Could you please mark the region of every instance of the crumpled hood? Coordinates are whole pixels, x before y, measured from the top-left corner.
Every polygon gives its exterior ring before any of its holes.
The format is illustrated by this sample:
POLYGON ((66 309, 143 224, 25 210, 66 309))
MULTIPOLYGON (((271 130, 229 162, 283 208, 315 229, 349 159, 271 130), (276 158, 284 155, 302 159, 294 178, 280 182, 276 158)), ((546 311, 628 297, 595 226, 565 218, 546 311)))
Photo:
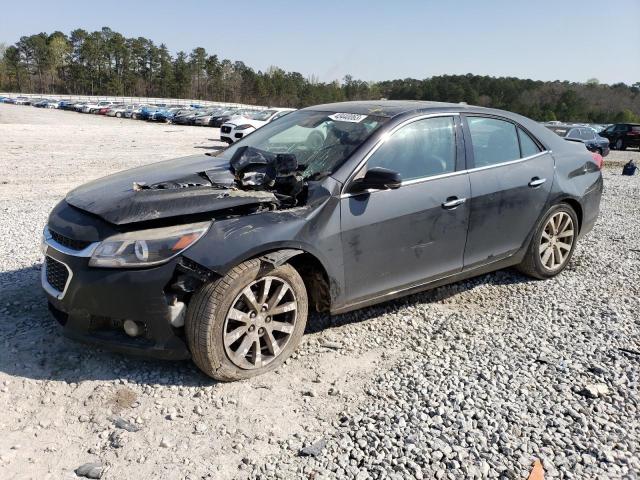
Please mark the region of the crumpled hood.
POLYGON ((275 196, 268 191, 244 191, 231 188, 233 181, 233 175, 229 169, 229 160, 204 155, 196 155, 156 163, 124 171, 98 179, 78 187, 67 194, 66 202, 75 207, 95 215, 112 224, 120 225, 222 210, 251 205, 277 203, 275 196))

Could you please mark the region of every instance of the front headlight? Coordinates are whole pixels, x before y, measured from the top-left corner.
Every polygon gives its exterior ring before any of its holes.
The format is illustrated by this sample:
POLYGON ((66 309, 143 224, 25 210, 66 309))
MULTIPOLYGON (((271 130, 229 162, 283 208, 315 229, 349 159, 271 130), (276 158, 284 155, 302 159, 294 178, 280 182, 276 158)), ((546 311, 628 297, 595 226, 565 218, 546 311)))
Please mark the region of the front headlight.
POLYGON ((212 222, 205 222, 195 224, 175 226, 162 228, 143 230, 114 235, 101 242, 95 250, 89 262, 89 266, 114 268, 123 267, 144 267, 158 265, 166 262, 178 255, 199 240, 207 231, 212 222))

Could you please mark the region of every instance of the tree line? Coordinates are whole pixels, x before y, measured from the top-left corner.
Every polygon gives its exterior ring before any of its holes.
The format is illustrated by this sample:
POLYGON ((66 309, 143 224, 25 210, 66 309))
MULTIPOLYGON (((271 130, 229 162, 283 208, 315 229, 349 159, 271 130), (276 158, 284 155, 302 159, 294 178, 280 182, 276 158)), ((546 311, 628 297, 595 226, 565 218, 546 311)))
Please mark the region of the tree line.
POLYGON ((296 107, 344 100, 406 99, 460 102, 514 111, 537 120, 555 120, 606 123, 626 121, 640 121, 640 83, 604 85, 593 79, 584 83, 535 81, 526 79, 472 75, 441 75, 420 80, 410 78, 376 82, 366 82, 347 75, 340 81, 324 82, 273 66, 265 71, 257 71, 241 62, 222 59, 201 47, 172 55, 165 44, 157 44, 143 37, 129 38, 104 26, 100 31, 74 30, 68 35, 60 31, 24 36, 12 46, 0 45, 0 91, 27 93, 130 96, 198 99, 225 102, 296 107))

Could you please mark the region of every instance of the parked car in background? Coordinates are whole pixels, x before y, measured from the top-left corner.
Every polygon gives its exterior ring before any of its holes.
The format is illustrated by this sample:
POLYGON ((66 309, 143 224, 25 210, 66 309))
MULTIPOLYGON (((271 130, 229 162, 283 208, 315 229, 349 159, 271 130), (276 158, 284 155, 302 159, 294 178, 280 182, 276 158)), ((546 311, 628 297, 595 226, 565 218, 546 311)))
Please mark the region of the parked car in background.
POLYGON ((87 103, 82 107, 81 111, 84 113, 95 113, 100 109, 112 106, 115 103, 111 101, 100 101, 96 103, 87 103))
POLYGON ((624 150, 629 147, 640 148, 640 124, 632 123, 618 123, 609 126, 600 133, 600 135, 608 139, 612 148, 618 150, 624 150))
POLYGON ((600 124, 590 124, 589 126, 594 129, 595 132, 599 134, 601 132, 610 125, 600 124))
POLYGON ((68 100, 62 100, 64 101, 60 101, 58 105, 58 109, 63 110, 73 110, 76 104, 76 102, 68 100))
POLYGON ((208 110, 200 108, 195 108, 197 109, 183 110, 176 113, 173 117, 171 121, 175 124, 182 125, 194 125, 195 119, 197 116, 206 114, 208 110))
POLYGON ((232 108, 226 110, 219 114, 212 116, 210 120, 208 126, 220 128, 223 124, 229 122, 233 118, 237 116, 248 114, 255 112, 255 110, 245 109, 232 108))
POLYGON ((139 112, 137 112, 135 118, 139 120, 148 120, 150 116, 161 108, 163 108, 155 105, 146 105, 141 108, 139 112))
POLYGON ((143 120, 153 120, 154 113, 155 114, 170 107, 162 103, 162 105, 147 105, 143 107, 140 111, 135 117, 136 119, 143 120))
POLYGON ((32 100, 27 97, 23 96, 19 96, 15 98, 15 102, 12 103, 15 103, 17 105, 31 105, 32 100))
POLYGON ((115 105, 108 109, 107 113, 106 111, 106 116, 119 118, 123 117, 128 108, 132 108, 132 105, 127 105, 122 104, 118 105, 115 105))
POLYGON ((127 109, 127 111, 125 111, 124 116, 126 118, 138 119, 141 113, 144 108, 150 106, 146 104, 140 104, 132 107, 132 109, 127 109))
POLYGON ((3 103, 10 104, 15 104, 17 103, 17 99, 12 97, 5 97, 3 101, 3 103))
POLYGON ((176 107, 164 108, 155 112, 149 119, 150 120, 160 122, 170 122, 173 118, 177 112, 184 111, 185 107, 183 106, 176 107))
POLYGON ((177 360, 191 357, 202 371, 219 380, 241 380, 274 370, 296 350, 304 334, 309 308, 337 314, 511 266, 537 279, 549 279, 561 273, 570 261, 577 243, 592 229, 598 216, 603 186, 600 160, 580 145, 565 141, 533 120, 504 111, 450 103, 407 101, 365 101, 320 105, 289 113, 218 153, 172 160, 117 173, 74 189, 52 210, 44 230, 41 281, 52 313, 69 337, 105 348, 177 360))
POLYGON ((609 140, 597 134, 593 128, 589 127, 582 127, 555 125, 551 126, 547 125, 547 128, 566 140, 583 143, 589 151, 597 153, 604 157, 608 155, 610 150, 609 140))
POLYGON ((194 118, 194 125, 201 126, 209 126, 213 118, 226 112, 231 112, 231 110, 224 109, 220 108, 212 108, 206 110, 199 114, 194 118))
POLYGON ((94 113, 101 115, 107 115, 109 111, 113 108, 116 108, 123 107, 123 104, 115 104, 115 103, 110 106, 107 106, 100 108, 96 111, 94 113))
POLYGON ((248 113, 234 118, 221 126, 221 132, 220 137, 221 141, 231 144, 270 122, 274 120, 290 113, 296 109, 288 108, 270 108, 270 109, 248 113))
POLYGON ((90 102, 82 101, 80 102, 76 102, 73 107, 73 109, 77 112, 82 112, 84 107, 90 102))
POLYGON ((32 106, 38 108, 46 108, 49 100, 45 99, 38 99, 37 101, 33 101, 32 106))

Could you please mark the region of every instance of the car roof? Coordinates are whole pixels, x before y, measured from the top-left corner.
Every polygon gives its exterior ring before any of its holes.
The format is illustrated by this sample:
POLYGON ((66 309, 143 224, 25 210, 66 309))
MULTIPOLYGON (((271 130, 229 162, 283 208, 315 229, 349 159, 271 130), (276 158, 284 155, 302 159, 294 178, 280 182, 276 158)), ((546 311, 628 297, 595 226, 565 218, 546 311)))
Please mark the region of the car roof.
POLYGON ((318 105, 308 107, 303 110, 321 111, 325 111, 356 114, 373 115, 390 118, 409 113, 426 112, 460 112, 490 114, 510 117, 514 115, 512 112, 477 106, 468 105, 464 103, 454 103, 430 101, 408 100, 380 100, 376 101, 356 101, 340 102, 318 105))

